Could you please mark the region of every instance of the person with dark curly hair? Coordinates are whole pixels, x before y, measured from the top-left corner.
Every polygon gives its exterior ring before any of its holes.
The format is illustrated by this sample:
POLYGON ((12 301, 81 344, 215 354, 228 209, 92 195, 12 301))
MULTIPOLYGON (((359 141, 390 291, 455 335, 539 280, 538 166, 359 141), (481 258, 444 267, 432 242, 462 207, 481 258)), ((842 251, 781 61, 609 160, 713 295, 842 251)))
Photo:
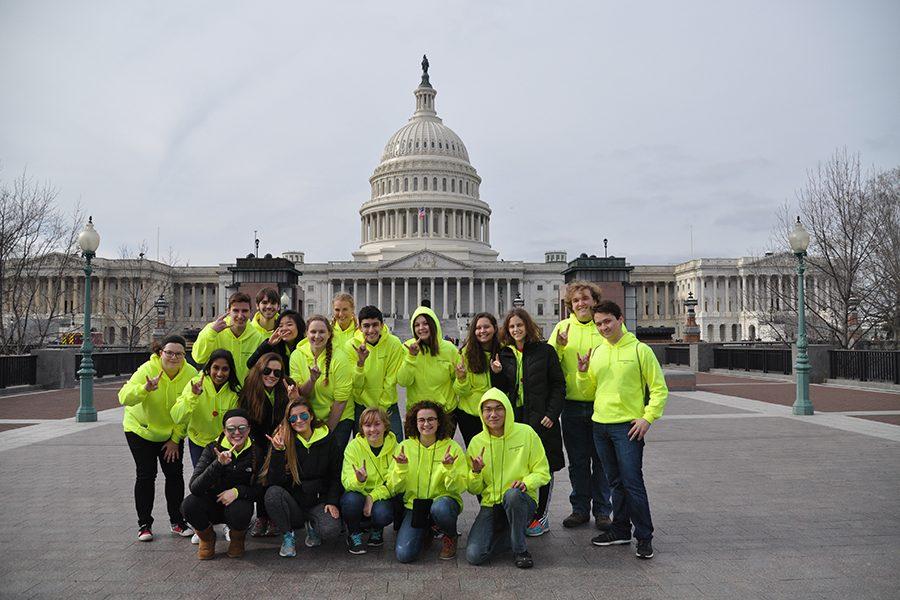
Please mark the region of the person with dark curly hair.
POLYGON ((396 538, 395 551, 398 560, 403 563, 414 562, 432 538, 432 523, 443 532, 443 546, 439 558, 447 560, 456 557, 457 539, 457 521, 462 508, 462 493, 466 488, 468 469, 464 451, 451 437, 453 430, 446 412, 440 404, 425 400, 412 405, 407 411, 405 427, 407 438, 398 446, 388 478, 388 485, 394 493, 402 493, 405 510, 403 519, 396 538))

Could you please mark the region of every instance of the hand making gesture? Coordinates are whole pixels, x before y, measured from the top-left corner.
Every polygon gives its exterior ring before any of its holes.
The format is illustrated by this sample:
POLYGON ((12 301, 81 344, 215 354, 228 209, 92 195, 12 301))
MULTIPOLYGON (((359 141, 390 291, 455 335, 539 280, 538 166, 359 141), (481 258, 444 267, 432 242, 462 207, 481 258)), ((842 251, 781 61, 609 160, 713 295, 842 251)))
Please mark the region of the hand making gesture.
POLYGON ((451 468, 455 462, 458 457, 453 455, 450 452, 450 446, 448 445, 443 458, 442 463, 445 468, 451 468))
POLYGON ((299 390, 295 384, 289 384, 286 379, 282 379, 282 382, 287 392, 288 398, 290 402, 293 402, 300 399, 300 394, 299 390))
POLYGON ((361 467, 357 468, 355 465, 353 468, 357 481, 364 484, 367 480, 367 475, 366 464, 365 459, 362 463, 361 467))
POLYGON ((162 371, 154 378, 146 377, 146 382, 144 387, 145 391, 151 392, 158 389, 160 380, 162 376, 162 371))
POLYGON ((368 356, 369 356, 370 352, 367 348, 366 343, 364 342, 358 347, 354 346, 354 350, 356 351, 358 359, 357 364, 358 367, 363 367, 368 356))
POLYGON ((455 366, 455 370, 456 376, 459 381, 464 381, 466 377, 466 369, 464 364, 461 359, 460 362, 455 366))
POLYGON ((230 450, 220 452, 214 445, 213 449, 216 455, 218 462, 222 465, 229 465, 232 461, 232 454, 230 450))
POLYGON ((277 451, 281 451, 285 450, 284 439, 284 433, 280 425, 273 433, 270 437, 267 433, 266 437, 272 445, 273 449, 277 451))
POLYGON ((480 473, 485 466, 484 461, 484 456, 485 448, 483 445, 481 452, 478 456, 472 458, 472 462, 471 469, 473 473, 480 473))
POLYGON ((408 345, 407 348, 411 356, 418 356, 420 349, 420 340, 417 338, 413 343, 408 345))
POLYGON ((202 393, 203 389, 203 383, 205 376, 205 372, 201 374, 201 378, 197 381, 192 383, 191 385, 192 395, 198 396, 202 393))
POLYGON ((557 332, 557 336, 556 340, 557 346, 564 347, 568 344, 568 336, 569 330, 571 323, 566 325, 565 329, 557 332))
POLYGON ((404 448, 401 446, 399 454, 394 457, 396 462, 399 464, 408 464, 408 457, 405 455, 404 448))
POLYGON ((493 373, 498 374, 502 371, 502 365, 499 358, 499 354, 495 354, 494 357, 490 363, 490 368, 493 373))
POLYGON ((577 354, 578 366, 577 364, 578 371, 583 373, 587 372, 590 364, 591 352, 589 351, 583 356, 581 354, 575 353, 577 354))
POLYGON ((228 325, 225 320, 229 313, 226 313, 216 318, 212 323, 212 329, 217 333, 222 331, 228 327, 228 325))

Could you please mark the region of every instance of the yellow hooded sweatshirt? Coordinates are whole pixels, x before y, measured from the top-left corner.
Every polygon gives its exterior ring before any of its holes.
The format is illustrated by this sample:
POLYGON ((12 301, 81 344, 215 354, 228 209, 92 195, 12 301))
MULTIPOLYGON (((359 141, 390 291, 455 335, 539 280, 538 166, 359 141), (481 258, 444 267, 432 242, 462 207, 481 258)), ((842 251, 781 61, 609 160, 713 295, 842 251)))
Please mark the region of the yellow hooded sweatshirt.
POLYGON ((585 323, 581 323, 573 312, 569 317, 556 325, 549 338, 548 343, 556 349, 565 378, 566 384, 566 400, 593 401, 593 396, 586 395, 580 391, 576 384, 576 379, 578 360, 578 354, 584 355, 600 344, 603 340, 592 319, 585 323), (557 341, 557 332, 565 331, 568 326, 568 343, 564 346, 558 346, 557 341))
POLYGON ((279 313, 276 313, 273 319, 273 329, 266 329, 261 323, 262 316, 260 312, 257 311, 249 322, 248 327, 252 327, 261 336, 260 343, 261 343, 263 339, 268 339, 272 334, 274 330, 274 322, 278 320, 279 313))
POLYGON ((414 499, 435 499, 442 496, 452 497, 463 507, 461 494, 465 490, 468 466, 464 459, 465 453, 457 442, 449 438, 438 440, 429 447, 423 446, 417 438, 408 438, 399 444, 394 456, 398 455, 401 448, 408 459, 408 463, 400 464, 394 460, 388 475, 388 488, 394 493, 402 493, 405 507, 412 510, 414 499), (451 466, 444 465, 443 459, 448 449, 451 455, 458 458, 451 466))
POLYGON ((483 431, 474 436, 468 447, 467 456, 469 470, 467 487, 469 492, 482 497, 481 505, 489 507, 501 503, 504 495, 516 480, 526 483, 526 493, 537 503, 539 488, 550 481, 549 464, 541 440, 530 425, 515 422, 512 406, 507 396, 497 388, 490 388, 482 397, 479 407, 479 414, 484 403, 491 400, 500 402, 505 409, 504 434, 500 437, 491 435, 482 415, 483 431), (481 472, 476 474, 471 470, 472 458, 483 456, 484 466, 481 472))
POLYGON ((261 334, 248 323, 240 337, 236 337, 230 327, 231 317, 226 317, 226 323, 230 325, 218 333, 212 328, 212 323, 207 324, 201 331, 191 350, 191 354, 196 364, 204 365, 213 351, 217 349, 224 349, 230 351, 233 357, 239 382, 243 384, 249 371, 246 363, 254 353, 262 341, 268 337, 261 334))
POLYGON ((201 378, 197 375, 186 385, 170 411, 171 419, 183 430, 186 426, 188 438, 196 445, 204 447, 217 439, 222 432, 223 425, 222 420, 224 413, 238 406, 238 394, 232 390, 227 381, 217 391, 214 384, 209 376, 203 378, 202 392, 198 395, 194 395, 192 385, 201 378))
POLYGON ((458 408, 473 416, 480 416, 479 407, 481 396, 491 387, 491 378, 490 363, 493 357, 485 351, 486 360, 485 364, 486 368, 485 373, 475 373, 471 371, 465 353, 460 353, 460 357, 464 362, 466 369, 466 377, 461 381, 454 375, 453 384, 454 390, 458 396, 458 408))
POLYGON ((345 450, 341 476, 342 484, 347 491, 353 491, 365 495, 370 495, 374 501, 385 500, 395 495, 388 486, 387 479, 398 444, 396 437, 391 431, 385 435, 383 444, 377 456, 373 452, 367 440, 361 433, 356 435, 348 444, 345 450), (359 482, 353 469, 362 467, 364 463, 367 473, 366 482, 359 482))
POLYGON ((348 362, 353 366, 353 399, 356 404, 365 407, 378 407, 386 410, 398 402, 397 383, 397 374, 404 356, 408 354, 399 338, 391 333, 384 324, 381 330, 381 336, 376 346, 365 342, 369 353, 362 368, 358 366, 358 356, 356 349, 364 343, 365 337, 361 330, 357 331, 351 340, 348 340, 344 347, 348 362))
POLYGON ((625 333, 616 344, 611 344, 606 340, 593 350, 587 373, 577 373, 577 383, 582 394, 590 395, 594 402, 593 421, 606 424, 623 423, 642 418, 651 423, 662 416, 668 396, 668 390, 661 367, 651 348, 639 342, 633 334, 625 333), (650 399, 648 406, 644 406, 644 383, 649 387, 650 399))
POLYGON ((338 347, 333 346, 328 380, 326 384, 326 354, 324 350, 315 358, 309 343, 305 345, 298 345, 292 353, 290 361, 290 373, 297 385, 301 385, 310 379, 309 365, 315 364, 320 371, 320 375, 316 381, 313 396, 311 400, 313 410, 317 418, 327 423, 332 406, 336 402, 346 402, 340 420, 354 419, 354 406, 351 398, 353 382, 353 369, 346 356, 338 347))
POLYGON ((430 316, 435 324, 440 353, 434 356, 421 348, 417 356, 412 356, 407 349, 397 375, 397 383, 406 388, 406 406, 408 407, 421 400, 430 400, 442 406, 447 413, 451 412, 456 408, 457 400, 453 387, 453 382, 456 378, 455 367, 459 360, 459 352, 455 345, 448 341, 442 339, 442 331, 439 319, 430 308, 419 306, 409 320, 413 338, 403 343, 407 347, 416 341, 413 323, 419 315, 426 314, 430 316))
POLYGON ((351 323, 346 329, 342 329, 339 323, 335 321, 332 322, 333 338, 333 343, 335 348, 343 348, 346 343, 355 336, 358 330, 356 319, 354 318, 351 323))
POLYGON ((163 372, 161 358, 154 353, 148 362, 144 363, 131 377, 120 390, 118 394, 119 402, 126 407, 123 420, 124 431, 132 432, 149 441, 156 442, 164 442, 170 440, 178 444, 185 436, 184 426, 177 425, 171 416, 170 412, 178 397, 184 388, 197 373, 196 369, 185 361, 179 371, 173 379, 163 372), (148 378, 154 378, 162 372, 157 389, 149 392, 144 389, 148 378))

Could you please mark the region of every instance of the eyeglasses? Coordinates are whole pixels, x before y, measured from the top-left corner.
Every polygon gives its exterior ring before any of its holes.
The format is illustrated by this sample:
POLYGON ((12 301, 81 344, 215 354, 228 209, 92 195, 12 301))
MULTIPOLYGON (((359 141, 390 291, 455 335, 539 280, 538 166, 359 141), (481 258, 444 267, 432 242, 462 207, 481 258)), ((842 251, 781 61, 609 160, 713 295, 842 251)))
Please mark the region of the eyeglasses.
POLYGON ((283 370, 279 369, 272 369, 268 367, 264 367, 262 370, 263 375, 267 376, 269 375, 273 375, 280 378, 283 374, 283 370))
POLYGON ((305 412, 297 415, 290 415, 288 418, 288 423, 292 424, 296 423, 298 420, 307 421, 310 419, 310 414, 305 412))
POLYGON ((492 408, 487 407, 483 408, 481 412, 484 414, 498 414, 505 413, 505 408, 501 407, 492 408))
POLYGON ((185 352, 176 352, 165 350, 161 352, 166 356, 170 358, 181 358, 185 356, 185 352))
POLYGON ((239 425, 237 426, 226 426, 225 429, 227 433, 232 434, 238 432, 242 434, 248 431, 250 425, 239 425))
POLYGON ((425 418, 417 418, 416 421, 419 424, 434 423, 438 421, 439 420, 435 417, 429 417, 425 418))

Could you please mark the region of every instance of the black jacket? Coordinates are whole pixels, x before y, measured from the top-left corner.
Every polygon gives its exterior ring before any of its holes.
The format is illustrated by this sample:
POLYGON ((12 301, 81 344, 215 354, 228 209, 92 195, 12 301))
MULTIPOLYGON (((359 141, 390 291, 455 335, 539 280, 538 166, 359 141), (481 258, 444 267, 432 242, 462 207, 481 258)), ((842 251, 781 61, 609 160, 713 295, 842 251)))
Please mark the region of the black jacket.
POLYGON ((297 456, 300 485, 295 485, 285 460, 285 451, 276 451, 273 447, 267 478, 267 485, 279 485, 289 491, 301 508, 308 509, 321 503, 338 506, 343 490, 341 482, 342 452, 335 440, 333 434, 330 433, 323 438, 312 443, 308 449, 294 435, 293 440, 297 456))
MULTIPOLYGON (((289 354, 286 342, 282 341, 273 346, 269 343, 268 338, 263 340, 248 360, 247 363, 248 368, 252 369, 260 358, 265 354, 272 352, 281 355, 285 369, 289 371, 289 354)), ((296 341, 300 342, 299 336, 296 341)))
POLYGON ((253 501, 260 499, 262 488, 258 482, 258 474, 263 464, 264 458, 263 449, 255 443, 236 457, 227 465, 222 465, 218 460, 213 448, 223 451, 221 435, 219 439, 205 447, 191 477, 189 485, 190 492, 196 496, 205 496, 214 499, 223 491, 235 487, 238 491, 238 498, 253 501))
MULTIPOLYGON (((262 409, 262 417, 261 421, 251 420, 250 424, 251 428, 251 438, 255 444, 259 444, 264 451, 268 449, 269 442, 266 436, 272 434, 284 418, 288 403, 287 394, 275 394, 274 407, 267 397, 263 398, 262 409)), ((243 403, 239 402, 240 407, 250 410, 243 403)))
MULTIPOLYGON (((529 424, 538 434, 543 444, 551 471, 558 471, 565 465, 559 419, 565 400, 565 379, 555 350, 545 342, 526 343, 523 352, 523 379, 524 387, 522 411, 517 411, 516 421, 529 424), (554 423, 553 427, 548 429, 539 423, 547 415, 554 423)), ((496 378, 496 386, 507 394, 514 405, 518 393, 517 368, 516 359, 512 348, 507 347, 500 351, 500 360, 503 367, 500 377, 496 378)))

